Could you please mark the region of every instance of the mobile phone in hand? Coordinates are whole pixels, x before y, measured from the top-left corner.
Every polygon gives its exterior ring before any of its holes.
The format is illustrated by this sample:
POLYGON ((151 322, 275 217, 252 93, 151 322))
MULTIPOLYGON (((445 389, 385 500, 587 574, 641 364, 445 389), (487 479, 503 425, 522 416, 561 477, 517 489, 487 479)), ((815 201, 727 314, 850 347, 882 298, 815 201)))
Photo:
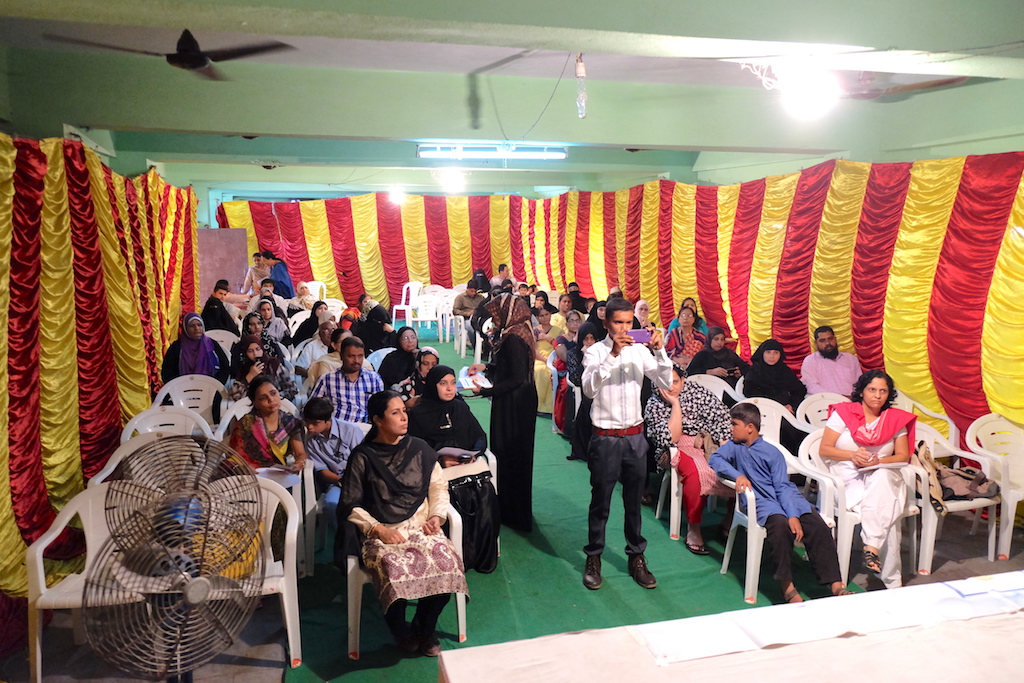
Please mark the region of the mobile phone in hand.
POLYGON ((651 335, 650 331, 643 329, 634 329, 632 330, 627 330, 627 334, 632 337, 635 343, 644 344, 650 343, 651 335))

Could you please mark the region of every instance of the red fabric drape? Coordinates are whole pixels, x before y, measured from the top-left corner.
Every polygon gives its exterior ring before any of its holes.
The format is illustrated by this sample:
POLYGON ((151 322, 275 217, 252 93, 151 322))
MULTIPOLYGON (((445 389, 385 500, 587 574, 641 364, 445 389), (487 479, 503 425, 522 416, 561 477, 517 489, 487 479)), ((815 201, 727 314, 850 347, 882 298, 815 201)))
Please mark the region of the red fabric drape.
POLYGON ((325 199, 325 209, 331 237, 331 244, 337 276, 344 300, 350 305, 355 306, 360 295, 365 292, 356 247, 350 198, 325 199))
POLYGON ((431 283, 448 288, 452 287, 451 254, 447 218, 447 201, 445 196, 425 196, 424 201, 428 256, 430 271, 431 283))
POLYGON ((603 236, 605 252, 604 256, 605 260, 606 280, 609 290, 615 286, 621 286, 621 275, 618 270, 618 260, 616 212, 616 193, 606 191, 603 195, 603 236))
POLYGON ((730 247, 729 276, 729 288, 731 308, 739 342, 738 354, 745 359, 749 359, 752 351, 749 338, 748 311, 748 288, 752 266, 752 262, 766 188, 766 181, 762 179, 741 185, 739 194, 732 241, 730 247))
MULTIPOLYGON (((671 181, 661 181, 659 186, 660 190, 658 224, 658 278, 659 302, 649 302, 652 309, 657 306, 660 313, 663 328, 667 328, 669 322, 675 315, 675 307, 672 280, 672 243, 673 221, 673 199, 676 183, 671 181)), ((698 278, 701 276, 698 268, 698 278)))
POLYGON ((557 221, 556 246, 558 256, 560 279, 558 283, 554 283, 559 292, 564 293, 567 291, 566 248, 566 231, 568 204, 568 193, 561 196, 558 208, 557 221))
POLYGON ((39 334, 41 255, 41 216, 47 159, 36 140, 15 139, 17 151, 12 212, 13 231, 10 260, 10 294, 8 342, 10 484, 14 515, 23 539, 29 545, 48 527, 55 516, 48 499, 41 459, 40 434, 39 334))
POLYGON ((74 252, 74 304, 77 348, 80 445, 83 474, 87 479, 99 472, 118 445, 121 430, 119 395, 115 373, 110 370, 115 365, 112 340, 109 327, 107 302, 103 269, 96 266, 102 262, 97 223, 91 196, 89 174, 83 147, 80 142, 64 140, 64 157, 67 180, 71 244, 74 252))
POLYGON ((275 255, 282 259, 286 263, 293 286, 297 286, 298 282, 313 280, 312 268, 310 263, 306 240, 303 228, 303 221, 299 204, 294 202, 274 204, 278 228, 281 237, 280 246, 280 251, 274 250, 275 255))
POLYGON ((790 212, 777 280, 772 329, 772 336, 781 343, 786 352, 786 364, 799 374, 803 360, 810 351, 808 325, 811 277, 819 227, 836 162, 831 160, 802 171, 790 212))
POLYGON ((271 250, 275 255, 280 256, 284 253, 281 243, 279 224, 274 209, 274 204, 269 202, 249 202, 250 213, 258 244, 261 251, 271 250))
MULTIPOLYGON (((105 166, 103 168, 110 210, 120 250, 130 287, 136 288, 137 268, 129 251, 126 232, 118 205, 115 183, 112 170, 105 166)), ((178 237, 177 230, 174 237, 178 237)))
POLYGON ((862 367, 867 369, 884 368, 882 340, 882 324, 889 273, 905 201, 909 187, 912 164, 908 163, 874 164, 870 171, 863 202, 854 252, 851 275, 851 319, 855 350, 862 367))
POLYGON ((230 225, 223 204, 219 204, 216 211, 216 216, 217 224, 219 229, 226 229, 230 228, 230 225))
POLYGON ((536 217, 537 201, 530 201, 527 206, 528 218, 528 236, 529 256, 528 261, 525 265, 528 280, 530 284, 536 284, 538 281, 538 276, 536 252, 536 217))
POLYGON ((409 277, 402 226, 401 207, 385 194, 379 192, 376 196, 378 231, 383 268, 390 298, 394 302, 400 302, 403 288, 409 277))
POLYGON ((592 203, 592 192, 581 191, 579 194, 577 210, 577 222, 575 240, 573 247, 573 256, 575 267, 575 277, 581 293, 584 297, 591 298, 595 296, 589 265, 589 226, 592 203))
POLYGON ((982 381, 981 344, 986 304, 996 262, 1024 167, 1024 152, 967 157, 938 263, 930 304, 928 350, 933 381, 947 413, 964 432, 973 420, 989 412, 982 381))
POLYGON ((644 186, 640 185, 630 188, 626 224, 624 247, 624 268, 625 272, 621 274, 621 284, 625 298, 635 302, 641 298, 640 281, 640 241, 644 186))
MULTIPOLYGON (((140 198, 132 182, 124 177, 125 191, 127 202, 129 227, 132 246, 132 262, 138 275, 139 301, 139 314, 146 356, 147 376, 151 387, 159 386, 161 381, 160 366, 152 322, 152 312, 156 307, 150 298, 145 251, 142 242, 142 233, 139 212, 140 198)), ((64 140, 65 156, 67 156, 69 141, 64 140)), ((190 249, 184 261, 190 264, 190 249)))
POLYGON ((179 207, 185 207, 179 210, 179 215, 181 219, 183 247, 183 258, 180 293, 182 315, 188 312, 201 312, 202 308, 196 311, 196 281, 194 243, 194 227, 191 220, 193 208, 194 195, 189 188, 178 189, 179 197, 179 207))
MULTIPOLYGON (((696 190, 695 203, 695 261, 700 266, 696 269, 697 289, 702 310, 708 326, 719 326, 728 332, 728 327, 718 275, 718 237, 717 186, 698 186, 696 190)), ((673 310, 668 320, 676 314, 673 310)), ((663 190, 663 202, 667 201, 663 190)), ((671 194, 667 199, 671 202, 671 194)))
POLYGON ((526 266, 524 258, 521 227, 522 198, 518 196, 509 196, 509 233, 511 260, 512 280, 524 281, 527 279, 526 266))
MULTIPOLYGON (((170 304, 174 285, 174 274, 178 268, 178 247, 181 237, 181 216, 180 212, 176 214, 174 222, 168 228, 171 232, 171 243, 170 254, 167 260, 164 287, 164 300, 170 304)), ((161 216, 165 219, 169 209, 171 194, 173 189, 170 185, 166 185, 161 200, 161 216)), ((162 220, 161 225, 168 225, 166 220, 162 220)))
POLYGON ((469 198, 468 203, 472 257, 473 270, 483 270, 488 277, 494 276, 491 259, 490 222, 490 198, 486 196, 474 196, 469 198))
MULTIPOLYGON (((555 280, 554 273, 553 264, 557 257, 553 249, 557 242, 557 227, 552 223, 551 204, 551 198, 543 200, 543 211, 545 251, 547 256, 545 264, 545 270, 547 274, 548 282, 556 289, 558 285, 555 280), (555 240, 552 240, 552 231, 555 230, 555 240)), ((556 306, 558 302, 549 302, 556 306)))

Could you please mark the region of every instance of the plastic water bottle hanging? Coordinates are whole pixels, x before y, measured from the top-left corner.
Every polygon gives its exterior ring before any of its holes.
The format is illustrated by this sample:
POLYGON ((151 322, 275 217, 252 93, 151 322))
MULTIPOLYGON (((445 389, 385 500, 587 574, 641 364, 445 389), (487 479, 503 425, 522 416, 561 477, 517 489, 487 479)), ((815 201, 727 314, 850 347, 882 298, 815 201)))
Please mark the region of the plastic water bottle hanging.
POLYGON ((586 118, 587 114, 586 70, 585 65, 582 59, 582 53, 578 53, 576 60, 575 70, 577 83, 577 96, 576 101, 578 114, 579 118, 586 118))

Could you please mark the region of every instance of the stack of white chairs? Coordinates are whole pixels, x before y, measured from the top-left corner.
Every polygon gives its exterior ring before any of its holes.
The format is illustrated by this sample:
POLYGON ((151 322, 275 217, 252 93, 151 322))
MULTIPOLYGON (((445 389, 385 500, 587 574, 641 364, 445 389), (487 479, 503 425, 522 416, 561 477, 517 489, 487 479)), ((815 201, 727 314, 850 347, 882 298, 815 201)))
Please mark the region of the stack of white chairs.
POLYGON ((295 312, 289 320, 289 333, 294 336, 298 329, 311 315, 311 311, 304 311, 295 312))
POLYGON ((1001 506, 1001 527, 999 531, 998 557, 1004 560, 1009 558, 1016 510, 1019 502, 1024 498, 1024 428, 996 413, 989 413, 974 420, 967 430, 966 441, 968 449, 977 456, 986 455, 997 457, 997 466, 993 468, 991 476, 1000 486, 1001 506))
POLYGON ((405 320, 407 325, 412 319, 417 300, 423 287, 423 283, 418 281, 409 281, 403 287, 400 302, 392 307, 392 317, 393 325, 397 328, 397 322, 400 316, 405 320))

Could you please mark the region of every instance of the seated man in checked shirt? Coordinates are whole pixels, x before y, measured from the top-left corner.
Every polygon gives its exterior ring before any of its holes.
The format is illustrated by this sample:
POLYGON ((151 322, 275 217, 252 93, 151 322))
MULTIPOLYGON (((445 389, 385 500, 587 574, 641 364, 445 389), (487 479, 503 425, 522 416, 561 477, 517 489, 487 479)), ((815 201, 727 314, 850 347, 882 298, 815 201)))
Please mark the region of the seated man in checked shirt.
POLYGON ((363 341, 354 336, 342 340, 340 352, 342 367, 321 376, 310 394, 310 398, 323 397, 329 400, 334 407, 334 416, 342 420, 352 422, 368 422, 367 404, 369 397, 385 388, 381 377, 375 371, 362 368, 365 356, 363 341))

